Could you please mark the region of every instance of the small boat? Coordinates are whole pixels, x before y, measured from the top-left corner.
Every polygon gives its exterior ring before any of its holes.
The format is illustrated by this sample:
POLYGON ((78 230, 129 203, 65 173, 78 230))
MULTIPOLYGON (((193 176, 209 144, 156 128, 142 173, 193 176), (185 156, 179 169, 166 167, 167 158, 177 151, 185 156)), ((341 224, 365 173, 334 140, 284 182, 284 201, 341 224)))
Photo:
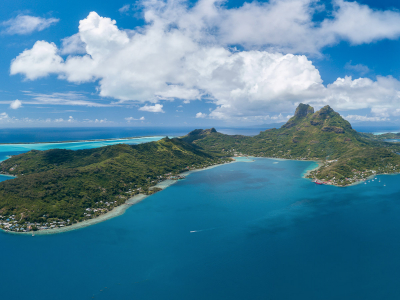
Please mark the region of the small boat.
POLYGON ((316 181, 314 182, 318 185, 323 185, 325 183, 317 181, 316 181))
POLYGON ((383 185, 386 186, 386 184, 383 185))

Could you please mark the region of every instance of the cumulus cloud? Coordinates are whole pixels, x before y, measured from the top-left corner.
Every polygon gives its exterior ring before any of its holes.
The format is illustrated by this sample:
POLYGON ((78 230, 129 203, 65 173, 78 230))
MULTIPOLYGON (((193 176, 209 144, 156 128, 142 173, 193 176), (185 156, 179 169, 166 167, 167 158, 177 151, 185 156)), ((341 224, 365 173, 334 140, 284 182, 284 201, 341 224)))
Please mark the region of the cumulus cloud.
POLYGON ((196 118, 206 118, 207 116, 208 115, 201 112, 199 112, 196 114, 196 118))
POLYGON ((146 105, 144 106, 139 108, 140 111, 144 111, 156 113, 160 113, 158 112, 164 113, 163 107, 164 106, 160 104, 156 104, 152 106, 146 105))
POLYGON ((102 119, 98 120, 100 119, 95 119, 95 123, 103 123, 107 122, 107 119, 102 119))
POLYGON ((7 113, 3 112, 4 113, 0 113, 0 120, 4 120, 9 119, 9 117, 7 113))
POLYGON ((13 101, 10 103, 10 108, 15 109, 17 109, 21 107, 22 106, 22 102, 17 99, 13 101))
POLYGON ((79 83, 97 81, 100 96, 116 98, 121 102, 152 103, 138 109, 150 112, 164 112, 159 101, 181 99, 186 101, 205 99, 217 106, 209 115, 210 118, 223 119, 257 120, 269 115, 292 112, 299 102, 305 102, 318 107, 328 104, 339 110, 367 108, 391 108, 399 106, 400 82, 392 77, 379 77, 375 80, 349 77, 339 78, 333 83, 325 86, 318 71, 305 53, 318 53, 322 48, 345 40, 357 45, 384 39, 394 39, 400 36, 400 13, 393 11, 378 11, 357 3, 335 0, 331 16, 317 23, 313 17, 320 8, 315 0, 272 0, 265 3, 251 2, 237 8, 228 9, 220 2, 212 0, 201 0, 189 7, 185 1, 143 1, 145 25, 135 30, 120 30, 115 21, 92 12, 80 22, 78 36, 85 49, 85 55, 71 55, 64 60, 55 44, 44 41, 37 41, 32 48, 24 51, 11 62, 10 74, 23 74, 27 80, 32 80, 53 74, 70 82, 79 83), (230 46, 240 44, 245 50, 238 51, 230 46))
POLYGON ((17 34, 22 35, 29 34, 35 31, 41 31, 58 22, 60 19, 52 18, 44 18, 26 15, 19 15, 16 17, 8 20, 1 23, 2 26, 5 27, 2 33, 12 35, 17 34))
POLYGON ((247 3, 236 9, 226 9, 216 6, 214 1, 205 1, 201 7, 205 7, 203 14, 215 25, 220 37, 228 44, 243 44, 249 47, 266 45, 278 51, 317 53, 323 47, 337 43, 342 40, 346 40, 355 45, 371 42, 387 38, 396 40, 400 35, 400 14, 396 11, 377 11, 356 2, 349 2, 341 0, 333 0, 334 10, 330 13, 332 17, 328 17, 320 23, 313 21, 313 15, 321 9, 316 0, 273 0, 264 3, 256 2, 247 3))
POLYGON ((66 122, 71 123, 77 121, 71 116, 70 115, 68 119, 58 118, 54 120, 54 122, 59 123, 66 122))
POLYGON ((328 18, 323 21, 320 28, 322 35, 333 35, 336 37, 336 41, 340 39, 346 40, 353 44, 357 45, 387 38, 388 39, 397 39, 400 35, 400 12, 388 10, 384 11, 374 10, 366 5, 361 5, 356 2, 350 2, 342 0, 334 0, 335 9, 333 13, 333 18, 328 18))
POLYGON ((86 53, 86 49, 85 48, 86 44, 81 40, 79 33, 78 33, 69 37, 62 39, 62 47, 60 53, 65 55, 70 54, 82 54, 86 53))
POLYGON ((28 49, 22 52, 17 58, 12 61, 10 71, 11 75, 15 74, 20 73, 24 74, 27 79, 32 80, 42 77, 47 76, 52 73, 58 73, 62 70, 62 66, 63 60, 57 53, 57 48, 54 43, 50 43, 43 41, 37 41, 31 49, 28 49))
POLYGON ((124 119, 128 122, 128 123, 132 121, 139 121, 137 120, 141 121, 144 121, 145 119, 145 117, 141 117, 137 119, 133 117, 128 117, 124 119))

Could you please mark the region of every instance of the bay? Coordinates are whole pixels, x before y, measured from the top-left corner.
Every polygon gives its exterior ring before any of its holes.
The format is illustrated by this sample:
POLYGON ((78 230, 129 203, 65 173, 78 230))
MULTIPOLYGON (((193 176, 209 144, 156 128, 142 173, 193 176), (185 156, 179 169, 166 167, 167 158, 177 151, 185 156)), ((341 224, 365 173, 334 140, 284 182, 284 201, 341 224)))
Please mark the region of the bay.
POLYGON ((63 142, 41 143, 24 143, 0 144, 0 161, 7 159, 9 156, 14 155, 25 153, 32 150, 42 150, 59 149, 78 150, 96 148, 124 143, 133 145, 136 144, 145 143, 162 139, 165 136, 153 136, 149 137, 142 137, 125 139, 95 140, 86 141, 70 142, 63 142))
POLYGON ((124 215, 87 228, 50 236, 23 236, 0 233, 0 253, 3 258, 0 278, 3 298, 24 299, 399 299, 400 261, 398 254, 400 250, 400 209, 398 176, 379 176, 380 180, 345 188, 316 185, 300 176, 306 170, 316 165, 312 162, 275 160, 258 158, 253 162, 238 162, 191 174, 187 178, 131 207, 124 215))

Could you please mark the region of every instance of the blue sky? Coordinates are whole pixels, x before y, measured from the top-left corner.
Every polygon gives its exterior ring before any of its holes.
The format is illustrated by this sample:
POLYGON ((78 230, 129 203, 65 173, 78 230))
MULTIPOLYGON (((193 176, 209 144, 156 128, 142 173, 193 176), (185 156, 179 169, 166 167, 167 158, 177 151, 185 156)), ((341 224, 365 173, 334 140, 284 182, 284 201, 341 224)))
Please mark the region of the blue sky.
POLYGON ((150 0, 133 2, 125 1, 14 1, 3 2, 1 11, 0 86, 0 127, 103 126, 242 126, 286 121, 300 102, 312 104, 317 109, 328 104, 352 122, 367 121, 400 123, 400 62, 397 57, 400 49, 400 2, 391 0, 377 1, 348 1, 280 0, 261 2, 228 1, 220 2, 206 0, 195 2, 150 0))

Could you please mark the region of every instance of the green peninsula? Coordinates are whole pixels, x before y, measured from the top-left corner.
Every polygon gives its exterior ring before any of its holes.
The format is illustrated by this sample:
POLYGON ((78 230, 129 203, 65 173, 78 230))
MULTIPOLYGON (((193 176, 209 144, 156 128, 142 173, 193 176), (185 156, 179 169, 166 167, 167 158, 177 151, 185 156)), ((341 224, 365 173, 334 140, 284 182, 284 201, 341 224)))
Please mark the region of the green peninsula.
POLYGON ((128 199, 137 194, 150 194, 157 191, 151 188, 164 179, 177 179, 175 175, 190 169, 202 168, 231 161, 232 160, 213 153, 207 153, 197 146, 178 139, 165 138, 159 141, 136 145, 121 144, 99 148, 77 151, 56 149, 44 151, 31 151, 27 153, 15 156, 1 163, 0 168, 1 172, 17 176, 17 178, 0 183, 0 220, 4 229, 15 231, 43 229, 61 226, 66 226, 101 215, 124 203, 128 199))
POLYGON ((181 139, 190 142, 211 153, 222 153, 228 156, 241 155, 276 158, 319 161, 322 165, 307 176, 322 183, 343 186, 349 185, 363 180, 374 174, 382 174, 397 173, 400 165, 400 156, 396 153, 400 152, 400 145, 373 138, 372 134, 361 134, 354 130, 349 122, 344 119, 330 107, 326 106, 316 112, 310 105, 300 104, 296 110, 294 116, 279 129, 269 129, 253 137, 237 135, 230 136, 219 133, 214 130, 194 131, 181 139))
POLYGON ((400 144, 387 142, 370 134, 358 133, 353 127, 328 105, 316 112, 310 105, 300 104, 291 119, 279 129, 268 129, 255 136, 227 135, 217 132, 214 128, 205 130, 197 129, 182 137, 173 139, 165 138, 160 141, 137 145, 122 144, 78 151, 56 149, 44 151, 33 151, 15 156, 0 163, 0 172, 18 177, 0 183, 0 228, 12 231, 24 231, 62 227, 97 217, 123 204, 130 198, 138 194, 150 195, 158 190, 154 186, 166 179, 178 179, 178 174, 191 169, 199 169, 218 164, 230 162, 234 156, 249 156, 316 161, 320 162, 320 167, 310 172, 307 177, 320 183, 341 186, 346 186, 365 180, 371 175, 398 173, 400 162, 400 144))

